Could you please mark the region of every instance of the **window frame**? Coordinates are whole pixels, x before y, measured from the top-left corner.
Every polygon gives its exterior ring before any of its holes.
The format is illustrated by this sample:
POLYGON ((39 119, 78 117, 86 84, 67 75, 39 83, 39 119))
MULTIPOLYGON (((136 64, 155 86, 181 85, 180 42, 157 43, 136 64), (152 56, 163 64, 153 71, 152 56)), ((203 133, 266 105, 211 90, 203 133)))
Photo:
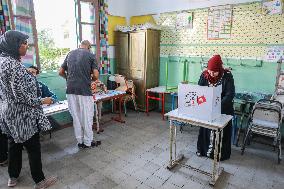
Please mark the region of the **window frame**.
POLYGON ((31 20, 33 36, 33 44, 29 44, 29 46, 34 47, 35 51, 36 58, 35 62, 40 71, 41 69, 41 67, 39 59, 39 54, 38 41, 36 25, 35 13, 34 8, 34 4, 33 0, 31 0, 31 16, 26 16, 18 15, 14 14, 12 3, 12 0, 7 0, 8 8, 10 16, 10 21, 11 29, 13 30, 17 29, 15 27, 15 23, 14 18, 18 18, 29 19, 31 20))
MULTIPOLYGON (((76 25, 78 25, 79 29, 79 41, 82 41, 82 25, 92 25, 94 26, 95 36, 92 36, 96 38, 95 39, 96 44, 92 44, 92 46, 96 46, 96 58, 98 63, 100 59, 100 41, 99 24, 99 0, 76 0, 76 4, 75 7, 77 8, 76 12, 78 16, 78 18, 76 18, 76 25), (86 3, 93 3, 95 10, 95 16, 94 23, 82 22, 81 11, 81 2, 86 3)), ((77 30, 77 27, 76 28, 77 30)))

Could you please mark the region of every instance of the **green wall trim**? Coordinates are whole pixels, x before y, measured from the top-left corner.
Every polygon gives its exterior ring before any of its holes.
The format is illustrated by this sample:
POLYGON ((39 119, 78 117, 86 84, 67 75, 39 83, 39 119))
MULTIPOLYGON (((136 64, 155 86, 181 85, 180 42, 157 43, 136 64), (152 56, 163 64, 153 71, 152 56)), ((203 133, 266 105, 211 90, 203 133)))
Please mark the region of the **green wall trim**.
POLYGON ((237 47, 242 46, 255 46, 259 47, 258 46, 262 47, 277 46, 284 46, 284 44, 160 44, 160 46, 169 47, 185 47, 198 46, 202 47, 215 46, 239 46, 237 47))
MULTIPOLYGON (((246 59, 242 60, 232 59, 224 59, 223 57, 224 67, 231 67, 235 82, 236 92, 258 92, 266 94, 272 94, 274 90, 277 64, 273 62, 263 62, 260 60, 252 60, 246 59)), ((177 64, 185 60, 193 63, 188 64, 188 76, 187 80, 192 83, 197 83, 199 79, 202 69, 200 62, 201 58, 197 59, 194 57, 171 56, 170 60, 176 60, 177 64)), ((166 75, 166 65, 169 60, 167 57, 160 57, 160 71, 159 84, 160 86, 165 85, 167 80, 166 75)), ((171 78, 172 83, 177 84, 182 81, 177 73, 179 73, 181 68, 180 66, 176 66, 169 70, 169 75, 171 78)), ((205 56, 204 60, 208 59, 205 56)))

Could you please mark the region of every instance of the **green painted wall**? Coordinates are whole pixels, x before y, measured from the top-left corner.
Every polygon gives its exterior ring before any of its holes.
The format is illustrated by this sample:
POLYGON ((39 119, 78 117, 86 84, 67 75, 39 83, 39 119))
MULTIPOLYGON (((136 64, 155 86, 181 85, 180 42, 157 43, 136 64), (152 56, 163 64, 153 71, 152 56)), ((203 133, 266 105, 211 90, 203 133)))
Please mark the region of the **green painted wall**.
MULTIPOLYGON (((253 92, 270 94, 273 93, 275 83, 276 71, 277 63, 265 62, 261 63, 261 61, 251 60, 246 60, 245 60, 227 59, 223 60, 225 68, 231 67, 235 82, 236 92, 253 92)), ((200 75, 202 71, 200 62, 201 58, 197 57, 187 58, 189 57, 171 57, 171 61, 175 61, 174 63, 182 65, 180 66, 171 66, 169 70, 169 74, 170 82, 177 85, 181 80, 180 74, 184 72, 177 69, 183 69, 182 62, 187 59, 188 63, 188 80, 192 83, 197 83, 200 75)), ((170 58, 164 57, 160 57, 160 74, 159 85, 166 85, 166 65, 170 58)), ((209 56, 208 58, 203 58, 205 60, 209 60, 209 56)))
MULTIPOLYGON (((275 83, 276 71, 277 63, 265 62, 261 63, 260 61, 250 60, 244 60, 228 59, 223 60, 225 68, 232 67, 232 73, 234 77, 236 92, 241 93, 245 92, 249 92, 253 94, 256 99, 262 98, 260 94, 272 94, 274 90, 275 83)), ((167 76, 171 78, 171 86, 174 82, 176 86, 182 81, 180 75, 177 75, 184 72, 176 69, 183 69, 181 61, 188 60, 188 82, 197 84, 202 70, 200 62, 202 59, 199 57, 190 57, 192 58, 184 57, 180 57, 176 56, 174 57, 170 57, 170 61, 175 61, 174 64, 179 64, 182 66, 172 66, 169 70, 169 76, 167 76)), ((160 69, 159 86, 166 86, 166 65, 169 60, 169 57, 160 57, 160 69)), ((166 102, 166 109, 169 110, 171 109, 171 99, 167 97, 166 102)), ((208 60, 209 58, 203 58, 203 60, 208 60)))
POLYGON ((116 59, 112 58, 110 60, 110 70, 111 74, 117 73, 116 72, 116 67, 115 60, 116 59))

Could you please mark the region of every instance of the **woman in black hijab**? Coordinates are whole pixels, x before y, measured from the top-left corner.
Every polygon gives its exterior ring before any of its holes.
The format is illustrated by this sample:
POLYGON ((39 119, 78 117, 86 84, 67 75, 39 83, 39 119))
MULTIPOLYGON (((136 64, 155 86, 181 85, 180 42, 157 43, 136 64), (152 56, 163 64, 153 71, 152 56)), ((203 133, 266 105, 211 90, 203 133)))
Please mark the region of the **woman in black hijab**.
POLYGON ((34 188, 47 188, 56 182, 56 177, 45 178, 42 168, 41 155, 41 150, 39 136, 39 131, 45 131, 50 129, 50 124, 43 112, 41 105, 44 104, 51 104, 47 99, 41 99, 39 86, 35 78, 27 72, 26 68, 20 63, 21 56, 25 56, 28 48, 27 40, 29 36, 17 31, 8 31, 0 37, 0 102, 0 125, 2 132, 8 136, 8 141, 9 145, 8 152, 8 171, 9 175, 8 186, 12 187, 16 185, 22 166, 22 149, 24 145, 28 154, 31 173, 33 179, 36 184, 34 188))
MULTIPOLYGON (((221 102, 221 114, 234 115, 233 103, 233 99, 235 94, 235 88, 234 81, 232 73, 228 70, 223 68, 223 63, 220 55, 214 55, 208 62, 208 66, 206 70, 201 74, 198 84, 201 86, 215 86, 222 85, 221 102)), ((209 157, 213 159, 214 157, 214 147, 215 149, 214 141, 216 136, 214 132, 210 129, 200 127, 197 144, 197 150, 196 154, 199 156, 205 156, 209 157)), ((230 121, 227 126, 223 130, 223 136, 221 154, 220 160, 226 160, 230 158, 231 152, 231 139, 232 125, 232 121, 230 121)))

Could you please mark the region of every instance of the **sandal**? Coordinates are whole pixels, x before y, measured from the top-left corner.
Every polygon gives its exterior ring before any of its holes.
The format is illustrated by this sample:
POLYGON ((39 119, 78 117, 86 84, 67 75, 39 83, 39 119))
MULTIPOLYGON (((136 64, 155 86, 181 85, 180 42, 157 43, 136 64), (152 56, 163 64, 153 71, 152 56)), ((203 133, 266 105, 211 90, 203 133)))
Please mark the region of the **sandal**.
POLYGON ((196 155, 200 157, 201 157, 201 153, 198 151, 196 151, 196 155))

